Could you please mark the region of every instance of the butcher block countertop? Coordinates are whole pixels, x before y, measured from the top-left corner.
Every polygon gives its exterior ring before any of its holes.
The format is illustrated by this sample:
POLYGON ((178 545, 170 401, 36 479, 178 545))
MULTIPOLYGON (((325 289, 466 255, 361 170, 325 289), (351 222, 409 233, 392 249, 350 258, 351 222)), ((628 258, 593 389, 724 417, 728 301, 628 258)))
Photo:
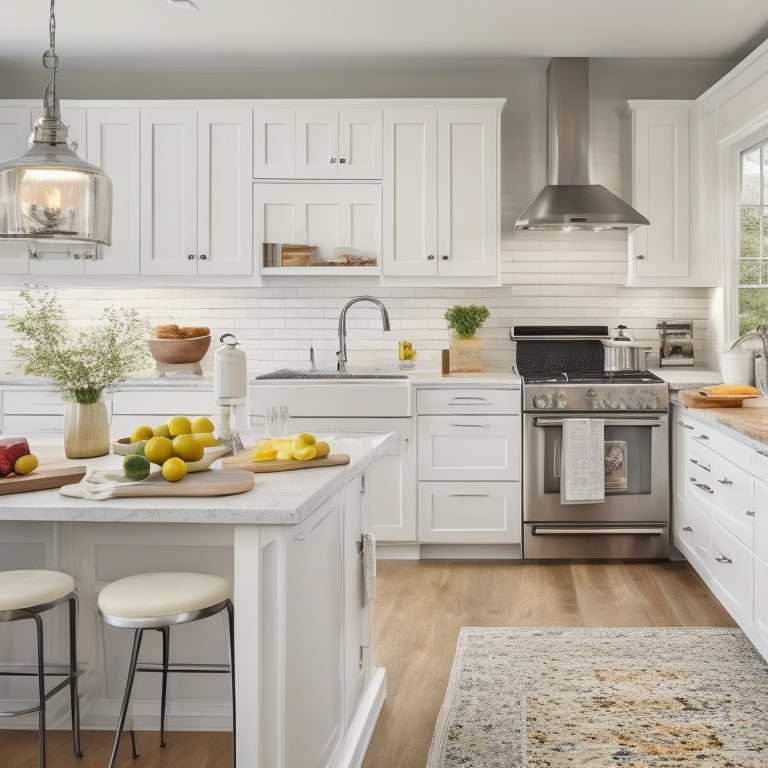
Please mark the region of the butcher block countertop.
MULTIPOLYGON (((347 433, 342 435, 317 435, 330 442, 333 452, 349 454, 350 462, 341 466, 319 467, 293 472, 260 473, 254 476, 255 486, 246 492, 223 496, 178 497, 110 498, 101 501, 64 496, 56 488, 3 495, 0 507, 0 520, 165 523, 194 523, 251 525, 256 524, 299 524, 352 479, 363 472, 385 453, 398 438, 396 433, 354 435, 347 433)), ((84 465, 96 470, 121 472, 122 457, 112 454, 101 457, 68 462, 63 456, 63 448, 52 443, 51 435, 37 440, 31 434, 28 438, 32 450, 43 462, 52 466, 84 465)), ((208 471, 220 471, 220 459, 208 471)))

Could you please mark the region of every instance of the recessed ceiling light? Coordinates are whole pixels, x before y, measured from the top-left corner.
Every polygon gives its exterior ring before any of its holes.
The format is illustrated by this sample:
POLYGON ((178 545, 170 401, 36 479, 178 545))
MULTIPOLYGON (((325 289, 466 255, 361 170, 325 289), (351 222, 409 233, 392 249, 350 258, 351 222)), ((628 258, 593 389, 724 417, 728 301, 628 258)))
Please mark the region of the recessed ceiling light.
POLYGON ((198 11, 199 9, 195 2, 192 0, 167 0, 170 4, 176 7, 183 8, 190 10, 198 11))

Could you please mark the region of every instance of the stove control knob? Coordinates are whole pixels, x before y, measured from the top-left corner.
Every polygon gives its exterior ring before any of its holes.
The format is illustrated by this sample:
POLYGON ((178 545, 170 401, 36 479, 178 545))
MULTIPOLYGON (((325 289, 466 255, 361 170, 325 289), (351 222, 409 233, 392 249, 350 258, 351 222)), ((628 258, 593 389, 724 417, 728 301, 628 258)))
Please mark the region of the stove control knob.
POLYGON ((534 408, 540 409, 549 408, 549 398, 545 395, 540 394, 534 396, 533 401, 534 408))
POLYGON ((559 409, 565 409, 567 406, 566 395, 563 393, 558 393, 557 396, 556 407, 559 409))

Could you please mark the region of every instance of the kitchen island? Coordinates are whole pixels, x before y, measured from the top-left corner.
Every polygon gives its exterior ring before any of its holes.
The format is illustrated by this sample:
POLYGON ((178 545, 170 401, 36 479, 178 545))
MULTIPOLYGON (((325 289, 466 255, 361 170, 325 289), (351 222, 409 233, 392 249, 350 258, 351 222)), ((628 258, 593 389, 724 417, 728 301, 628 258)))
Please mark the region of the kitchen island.
MULTIPOLYGON (((359 766, 385 694, 385 672, 372 667, 366 575, 360 537, 370 528, 365 476, 397 437, 391 434, 329 436, 334 453, 349 453, 349 465, 255 475, 255 488, 242 494, 216 497, 123 498, 94 501, 63 496, 57 489, 5 495, 0 510, 0 560, 3 568, 57 568, 73 574, 80 594, 80 653, 83 720, 85 728, 113 728, 129 657, 130 632, 104 626, 95 611, 97 594, 106 583, 131 573, 153 570, 201 570, 234 579, 237 703, 237 761, 241 768, 270 768, 282 766, 359 766)), ((170 683, 169 722, 170 729, 226 730, 230 717, 226 675, 178 676, 170 683)), ((172 660, 226 662, 225 629, 219 616, 172 631, 172 660)), ((159 688, 154 675, 138 676, 127 727, 157 729, 159 688)), ((3 658, 24 659, 28 643, 23 626, 9 641, 4 633, 0 648, 3 658)), ((31 698, 30 690, 12 681, 0 689, 0 708, 31 698)), ((52 658, 61 657, 63 617, 53 614, 50 634, 52 658)), ((66 727, 67 706, 59 697, 51 702, 49 727, 66 727)), ((80 462, 96 469, 119 468, 121 458, 113 455, 80 462)), ((30 435, 30 445, 46 464, 47 452, 30 435)), ((146 656, 155 658, 158 646, 149 642, 146 656)), ((18 718, 3 724, 20 727, 18 718)))

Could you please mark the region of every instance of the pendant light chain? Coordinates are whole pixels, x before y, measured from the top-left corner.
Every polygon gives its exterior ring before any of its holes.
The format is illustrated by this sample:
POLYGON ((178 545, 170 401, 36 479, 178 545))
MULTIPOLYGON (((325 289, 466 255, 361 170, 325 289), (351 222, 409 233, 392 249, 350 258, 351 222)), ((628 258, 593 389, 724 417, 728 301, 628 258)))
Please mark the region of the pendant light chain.
POLYGON ((55 49, 55 9, 54 11, 55 0, 51 0, 50 6, 49 27, 49 48, 43 54, 43 67, 52 71, 52 79, 46 89, 45 106, 47 115, 59 114, 56 108, 56 73, 59 68, 59 59, 55 49))

